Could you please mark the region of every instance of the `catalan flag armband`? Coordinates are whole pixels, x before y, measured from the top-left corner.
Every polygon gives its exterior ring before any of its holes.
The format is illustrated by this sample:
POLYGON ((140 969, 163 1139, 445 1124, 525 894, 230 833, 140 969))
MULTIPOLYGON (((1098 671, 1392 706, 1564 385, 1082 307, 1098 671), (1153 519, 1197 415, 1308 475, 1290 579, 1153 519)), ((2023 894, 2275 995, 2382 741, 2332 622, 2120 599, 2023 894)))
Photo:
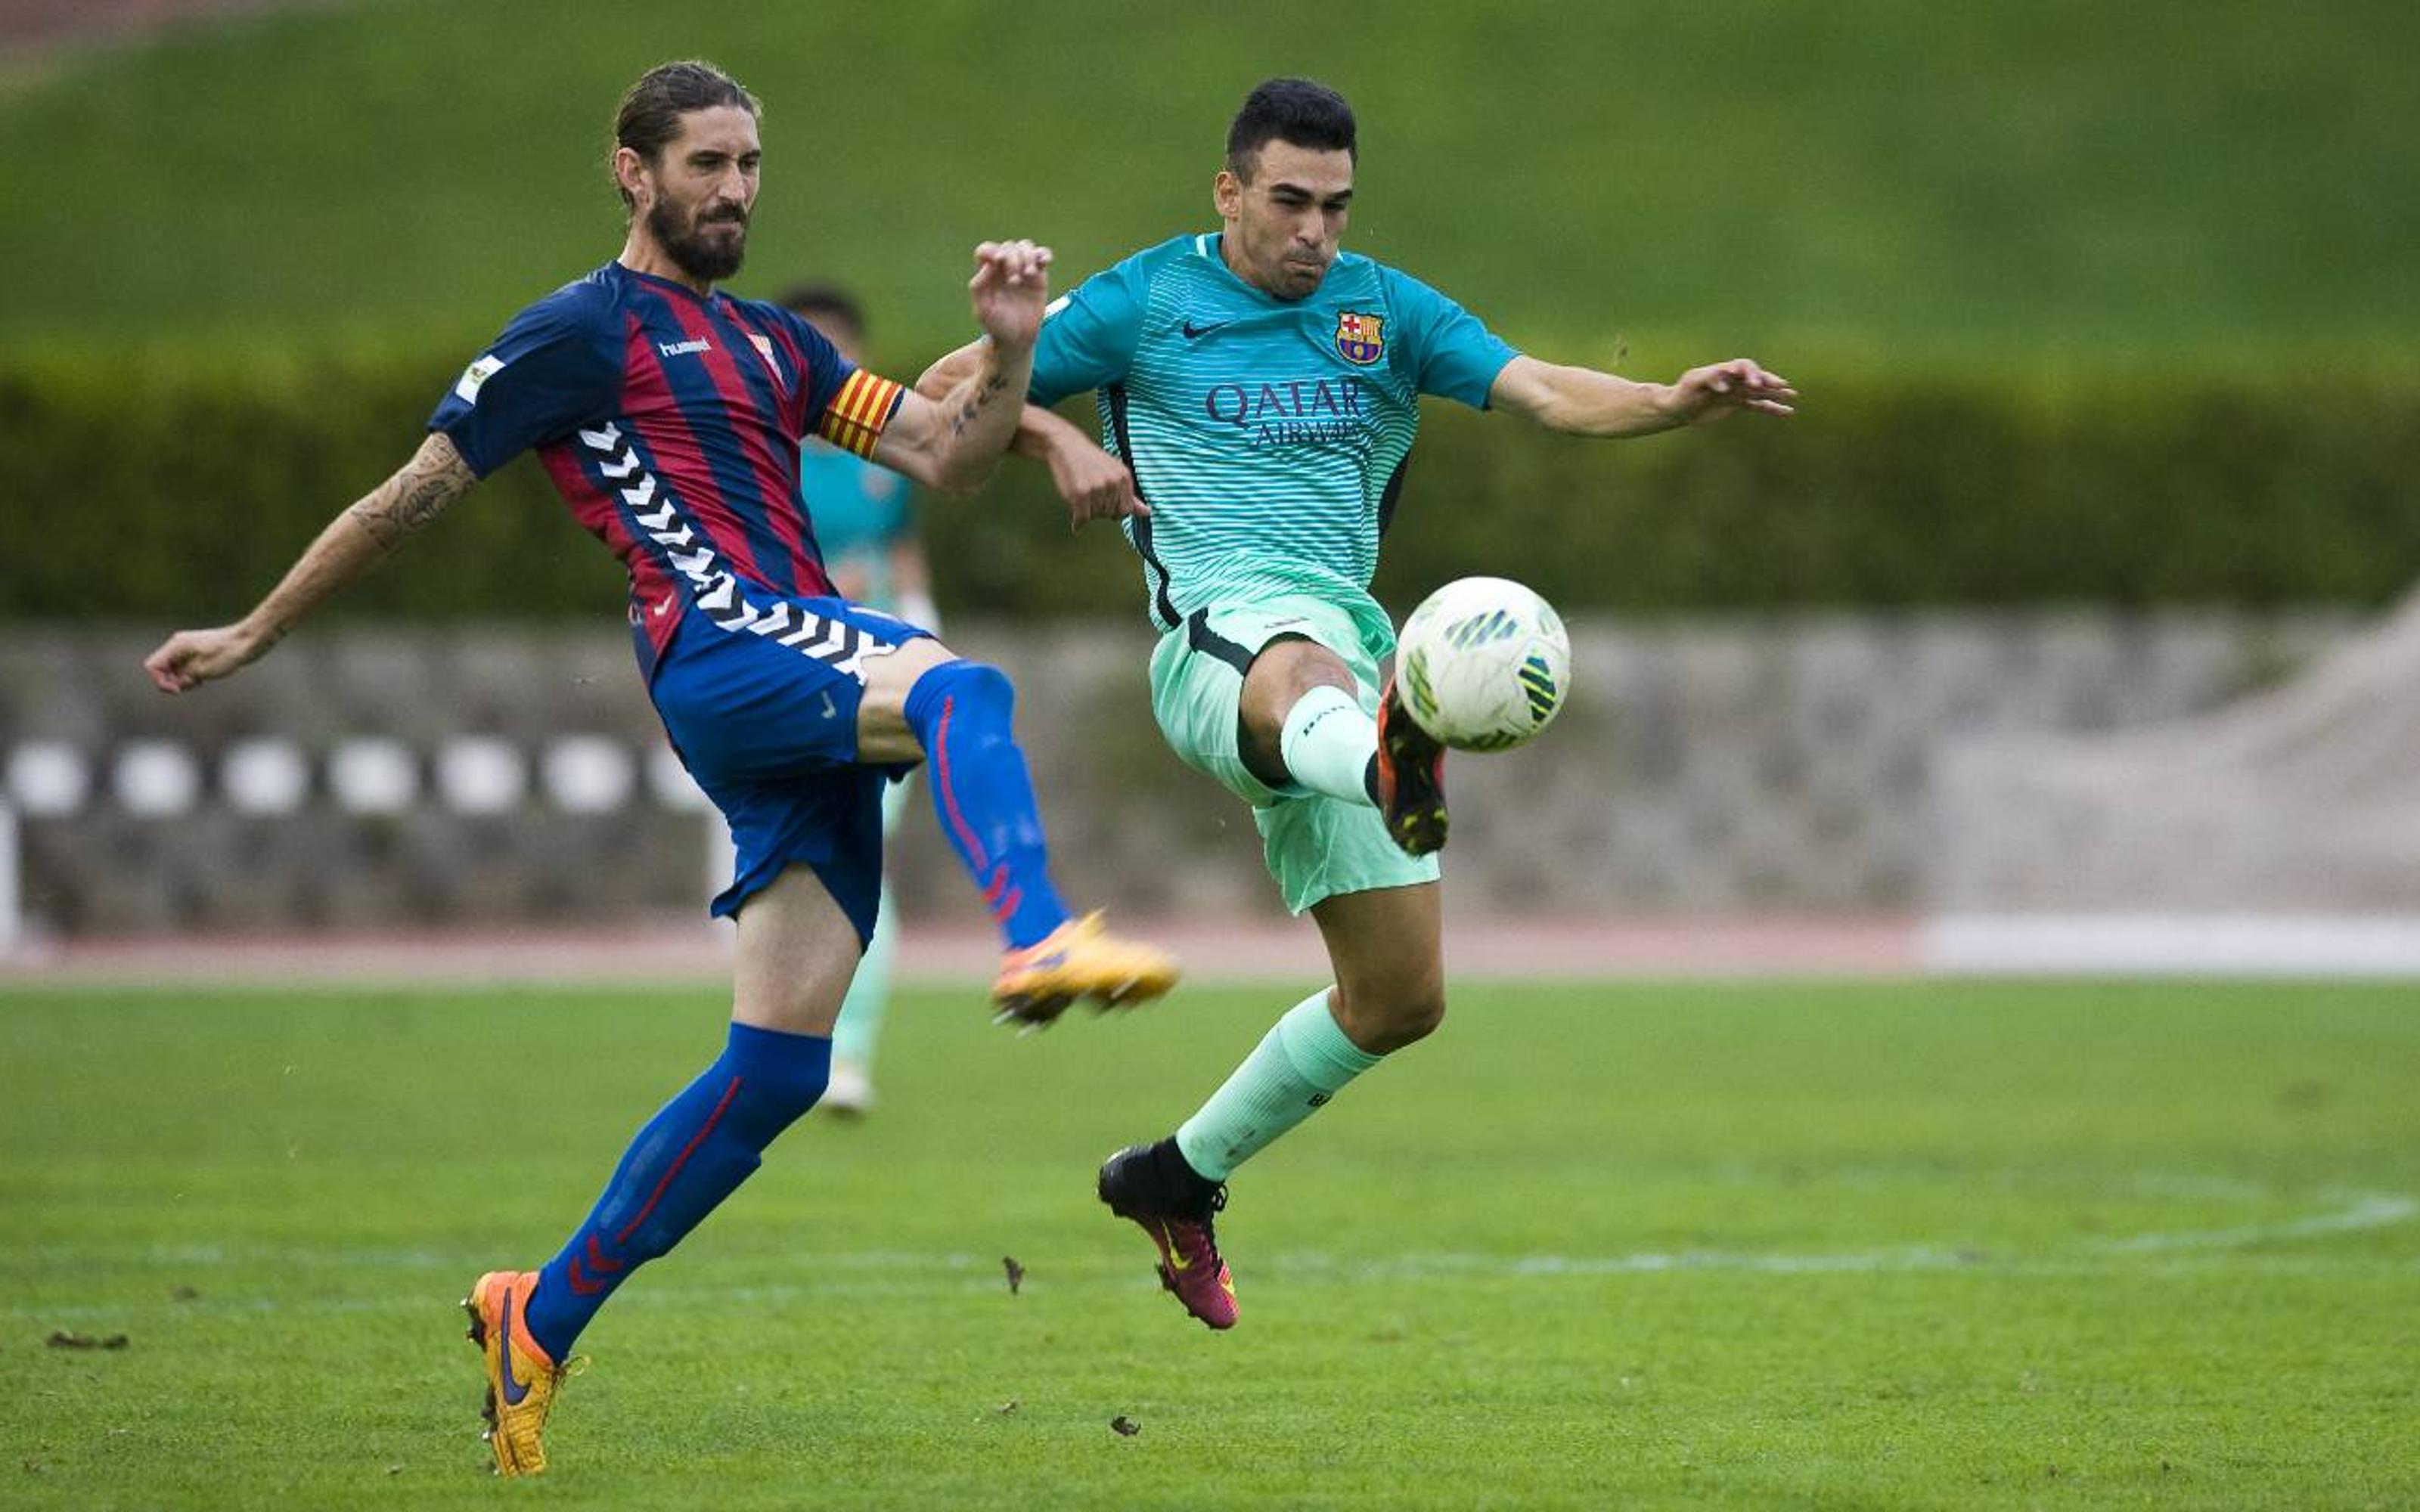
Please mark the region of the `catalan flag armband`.
POLYGON ((851 374, 832 398, 816 425, 818 436, 861 457, 870 458, 878 439, 897 410, 903 396, 903 386, 861 369, 851 374))

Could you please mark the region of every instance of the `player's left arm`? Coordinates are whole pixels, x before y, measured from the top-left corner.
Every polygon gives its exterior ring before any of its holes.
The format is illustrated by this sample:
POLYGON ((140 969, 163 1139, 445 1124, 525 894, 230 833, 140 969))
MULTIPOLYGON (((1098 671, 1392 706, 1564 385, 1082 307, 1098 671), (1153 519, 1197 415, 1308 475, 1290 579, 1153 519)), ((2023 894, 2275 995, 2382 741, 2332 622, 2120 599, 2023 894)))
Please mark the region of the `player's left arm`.
POLYGON ((1615 438, 1641 436, 1689 425, 1711 424, 1741 411, 1783 417, 1793 413, 1794 388, 1783 378, 1745 358, 1688 370, 1670 384, 1640 382, 1591 368, 1553 364, 1522 354, 1506 363, 1488 390, 1488 406, 1521 414, 1548 428, 1574 435, 1615 438))
POLYGON ((939 399, 903 389, 896 409, 873 446, 870 459, 930 487, 959 494, 971 493, 986 483, 1016 434, 1031 373, 1033 345, 1047 300, 1048 249, 1023 240, 981 244, 969 291, 977 321, 988 338, 972 366, 939 399))

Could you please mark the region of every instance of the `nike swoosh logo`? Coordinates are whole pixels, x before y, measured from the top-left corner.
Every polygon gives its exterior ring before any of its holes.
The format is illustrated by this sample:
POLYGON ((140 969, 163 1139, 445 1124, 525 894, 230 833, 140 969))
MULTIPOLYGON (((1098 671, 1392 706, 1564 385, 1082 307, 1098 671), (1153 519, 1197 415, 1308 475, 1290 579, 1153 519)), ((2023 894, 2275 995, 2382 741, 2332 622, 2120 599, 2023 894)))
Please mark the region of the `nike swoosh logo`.
POLYGON ((657 604, 654 608, 653 612, 655 616, 661 617, 669 611, 675 601, 674 597, 668 595, 665 599, 657 604))
POLYGON ((528 1384, 516 1379, 513 1368, 512 1326, 514 1312, 514 1298, 512 1289, 508 1287, 504 1297, 500 1335, 500 1357, 504 1403, 509 1406, 519 1406, 528 1394, 528 1384))
POLYGON ((1168 1261, 1172 1270, 1179 1273, 1191 1270, 1191 1263, 1184 1257, 1180 1247, 1175 1242, 1172 1233, 1164 1221, 1159 1224, 1166 1244, 1168 1261))
POLYGON ((836 717, 836 706, 830 693, 828 689, 822 693, 823 707, 822 712, 822 717, 829 719, 836 717))
POLYGON ((1194 340, 1232 324, 1232 321, 1223 321, 1202 326, 1196 326, 1187 319, 1181 327, 1183 336, 1187 340, 1194 340))

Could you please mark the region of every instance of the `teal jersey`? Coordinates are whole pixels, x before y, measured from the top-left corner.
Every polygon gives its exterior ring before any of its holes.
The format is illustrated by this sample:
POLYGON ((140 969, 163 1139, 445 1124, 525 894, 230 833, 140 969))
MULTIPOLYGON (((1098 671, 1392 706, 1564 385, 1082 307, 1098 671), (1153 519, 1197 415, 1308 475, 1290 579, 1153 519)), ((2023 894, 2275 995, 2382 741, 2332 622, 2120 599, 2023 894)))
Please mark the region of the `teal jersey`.
POLYGON ((911 487, 907 478, 812 436, 800 443, 798 495, 828 572, 838 575, 845 569, 861 569, 868 586, 861 598, 872 608, 888 611, 898 608, 892 578, 891 547, 914 532, 911 487))
POLYGON ((1085 390, 1096 390, 1104 445, 1127 462, 1153 514, 1125 525, 1141 562, 1152 619, 1165 632, 1209 605, 1301 594, 1345 605, 1385 625, 1367 592, 1419 424, 1418 396, 1433 393, 1483 409, 1494 379, 1516 352, 1454 302, 1409 275, 1354 254, 1341 255, 1312 295, 1289 302, 1253 287, 1225 266, 1218 233, 1172 239, 1094 276, 1051 306, 1037 342, 1030 398, 1046 406, 1085 390))

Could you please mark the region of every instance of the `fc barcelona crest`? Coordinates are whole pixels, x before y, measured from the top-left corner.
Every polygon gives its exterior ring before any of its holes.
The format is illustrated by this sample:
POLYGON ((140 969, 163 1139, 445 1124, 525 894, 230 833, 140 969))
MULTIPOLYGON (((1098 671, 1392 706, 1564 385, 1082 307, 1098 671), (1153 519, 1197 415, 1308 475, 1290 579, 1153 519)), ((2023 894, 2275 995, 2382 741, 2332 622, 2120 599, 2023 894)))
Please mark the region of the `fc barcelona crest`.
POLYGON ((1368 366, 1380 361, 1384 354, 1383 326, 1385 317, 1373 314, 1348 312, 1341 315, 1335 339, 1336 349, 1347 362, 1368 366))

